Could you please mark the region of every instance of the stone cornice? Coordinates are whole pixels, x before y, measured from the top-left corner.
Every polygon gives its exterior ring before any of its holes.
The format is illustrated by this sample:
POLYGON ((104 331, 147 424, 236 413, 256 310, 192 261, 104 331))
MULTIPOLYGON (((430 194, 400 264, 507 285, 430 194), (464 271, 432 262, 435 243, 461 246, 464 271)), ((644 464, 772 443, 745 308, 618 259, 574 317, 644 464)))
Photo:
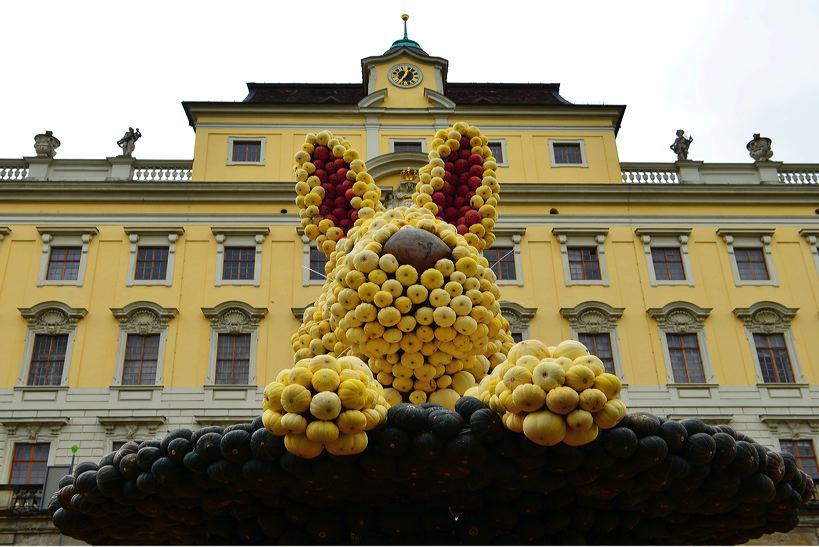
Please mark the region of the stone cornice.
POLYGON ((32 440, 36 439, 41 428, 48 428, 52 436, 57 436, 61 428, 70 422, 69 418, 3 418, 0 422, 7 430, 8 435, 12 436, 16 435, 17 429, 23 427, 28 429, 28 437, 32 440))
POLYGON ((689 302, 679 301, 675 301, 667 304, 661 308, 649 308, 647 312, 649 316, 656 320, 658 324, 663 331, 678 333, 685 333, 697 331, 703 327, 704 322, 710 314, 713 308, 702 308, 695 304, 689 302))
MULTIPOLYGON (((502 204, 507 205, 614 204, 726 204, 747 205, 772 204, 805 205, 806 201, 819 199, 819 185, 726 185, 707 184, 664 185, 611 183, 575 184, 524 183, 503 181, 502 204)), ((61 181, 57 182, 16 182, 12 184, 0 184, 0 208, 3 203, 84 202, 129 203, 152 202, 177 203, 258 203, 291 205, 294 199, 293 182, 236 182, 158 182, 138 183, 80 182, 61 181)))

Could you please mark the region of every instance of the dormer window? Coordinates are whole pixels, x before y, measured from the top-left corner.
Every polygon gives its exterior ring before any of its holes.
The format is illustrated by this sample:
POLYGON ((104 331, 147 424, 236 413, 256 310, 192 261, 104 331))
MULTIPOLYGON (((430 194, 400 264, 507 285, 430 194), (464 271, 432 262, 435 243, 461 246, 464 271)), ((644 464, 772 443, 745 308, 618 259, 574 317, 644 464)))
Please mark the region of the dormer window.
POLYGON ((249 138, 229 137, 228 141, 228 165, 264 165, 264 159, 265 138, 261 137, 255 138, 249 138))

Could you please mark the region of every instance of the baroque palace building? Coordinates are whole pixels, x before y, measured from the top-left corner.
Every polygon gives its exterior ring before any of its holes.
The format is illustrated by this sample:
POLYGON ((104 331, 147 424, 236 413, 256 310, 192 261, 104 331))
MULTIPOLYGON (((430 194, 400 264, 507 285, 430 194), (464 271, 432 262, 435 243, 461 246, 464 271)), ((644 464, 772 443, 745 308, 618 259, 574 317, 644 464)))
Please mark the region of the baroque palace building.
MULTIPOLYGON (((448 60, 430 55, 405 36, 383 54, 363 59, 360 84, 249 83, 247 97, 237 102, 184 101, 183 107, 195 135, 193 160, 151 161, 122 156, 91 160, 53 158, 54 136, 38 135, 37 156, 0 161, 0 484, 0 509, 6 516, 35 507, 48 474, 45 496, 70 464, 75 444, 77 461, 97 460, 126 440, 154 439, 170 429, 249 421, 260 413, 263 386, 292 360, 290 335, 298 328, 302 311, 318 296, 324 272, 322 256, 300 232, 293 182, 293 155, 309 133, 328 129, 349 139, 364 157, 389 206, 409 199, 433 133, 462 119, 480 127, 495 152, 502 189, 497 243, 486 253, 502 285, 503 309, 518 338, 535 337, 550 343, 577 336, 626 383, 623 397, 630 409, 672 418, 701 417, 710 423, 727 423, 772 448, 794 452, 803 468, 817 477, 815 446, 819 427, 819 165, 787 165, 770 159, 734 164, 681 160, 674 163, 620 163, 616 140, 626 106, 573 104, 559 94, 559 84, 461 83, 447 81, 448 60)), ((0 544, 26 540, 27 535, 54 532, 47 526, 18 526, 0 524, 0 544)))

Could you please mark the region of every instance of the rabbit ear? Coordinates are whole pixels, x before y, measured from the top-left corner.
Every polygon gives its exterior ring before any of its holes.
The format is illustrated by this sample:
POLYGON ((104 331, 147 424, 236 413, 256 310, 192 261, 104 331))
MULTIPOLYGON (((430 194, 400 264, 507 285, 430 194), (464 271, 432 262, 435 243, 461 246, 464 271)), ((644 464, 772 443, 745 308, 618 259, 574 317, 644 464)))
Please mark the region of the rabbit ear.
POLYGON ((360 221, 372 217, 376 212, 384 210, 380 190, 366 169, 366 165, 350 142, 334 136, 330 131, 322 131, 317 134, 308 134, 302 147, 295 155, 296 200, 305 234, 317 242, 318 246, 328 257, 335 250, 336 242, 345 236, 349 230, 360 221))
POLYGON ((500 187, 496 177, 497 164, 488 145, 488 139, 482 135, 477 127, 460 122, 451 127, 437 132, 431 144, 429 163, 420 169, 418 182, 413 198, 414 204, 429 209, 438 218, 455 226, 459 233, 463 234, 469 244, 480 250, 490 247, 495 240, 493 229, 498 216, 497 211, 500 187))

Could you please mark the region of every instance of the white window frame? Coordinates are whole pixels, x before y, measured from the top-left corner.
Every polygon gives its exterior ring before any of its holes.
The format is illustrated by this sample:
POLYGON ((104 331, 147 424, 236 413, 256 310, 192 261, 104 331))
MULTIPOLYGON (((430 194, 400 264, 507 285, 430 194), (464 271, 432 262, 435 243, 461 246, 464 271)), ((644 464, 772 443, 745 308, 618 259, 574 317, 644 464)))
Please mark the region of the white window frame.
POLYGON ((389 147, 390 153, 395 153, 395 143, 421 143, 421 152, 397 152, 400 153, 427 153, 427 148, 426 139, 420 138, 389 138, 389 147))
POLYGON ((510 335, 514 332, 521 334, 522 340, 526 340, 530 338, 530 324, 532 319, 537 312, 537 308, 528 308, 512 301, 499 301, 498 303, 503 317, 506 318, 510 325, 510 335))
POLYGON ((40 226, 36 228, 40 234, 43 242, 37 286, 57 285, 83 286, 85 275, 87 267, 87 260, 90 241, 98 232, 97 227, 48 227, 40 226), (51 247, 77 247, 81 249, 77 280, 48 280, 47 276, 51 252, 51 247))
POLYGON ((73 308, 61 302, 53 301, 48 301, 37 304, 30 308, 18 308, 21 314, 28 324, 22 361, 19 368, 20 372, 16 382, 16 388, 51 390, 67 387, 74 342, 76 337, 77 323, 87 314, 87 310, 83 308, 73 308), (68 335, 64 362, 63 364, 60 385, 28 386, 28 379, 33 353, 35 339, 37 334, 48 335, 68 335))
POLYGON ((489 144, 496 143, 500 145, 503 161, 496 161, 498 167, 508 167, 509 165, 508 152, 506 139, 502 138, 492 138, 488 140, 489 144))
POLYGON ((584 139, 550 139, 548 141, 551 167, 556 168, 572 167, 576 168, 578 167, 587 168, 588 164, 585 143, 584 139), (554 144, 579 144, 581 159, 581 163, 573 164, 559 163, 555 162, 554 144))
POLYGON ((311 249, 318 249, 316 243, 308 238, 302 231, 301 238, 303 250, 302 284, 302 286, 319 286, 324 284, 325 280, 324 278, 320 279, 310 279, 310 253, 311 249))
POLYGON ((497 285, 520 286, 524 285, 522 261, 522 248, 521 243, 526 231, 526 227, 496 227, 492 231, 497 238, 491 247, 508 247, 512 249, 515 271, 515 278, 507 280, 497 280, 497 285))
POLYGON ((564 277, 565 286, 582 285, 594 285, 609 286, 607 271, 605 244, 609 228, 553 228, 552 232, 557 238, 560 248, 564 277), (570 273, 568 254, 569 247, 595 247, 597 250, 599 265, 601 272, 601 280, 588 280, 584 279, 576 280, 572 279, 570 273))
POLYGON ((111 308, 111 312, 120 324, 120 328, 114 375, 112 379, 112 386, 139 388, 162 387, 164 380, 165 348, 167 341, 168 322, 176 316, 177 310, 173 308, 165 308, 155 303, 146 301, 138 301, 127 305, 122 308, 111 308), (130 334, 143 335, 160 335, 155 380, 154 384, 122 384, 127 343, 127 339, 130 334))
POLYGON ((125 227, 124 230, 128 237, 130 244, 130 252, 126 286, 143 285, 158 285, 171 286, 173 282, 176 246, 179 236, 184 233, 184 228, 180 227, 125 227), (168 257, 166 267, 166 279, 136 280, 135 275, 139 246, 154 247, 168 247, 168 257))
POLYGON ((776 270, 772 254, 772 239, 775 229, 735 228, 729 229, 718 229, 717 234, 722 237, 726 245, 729 258, 729 263, 735 282, 735 286, 779 286, 776 270), (769 280, 744 280, 740 278, 734 250, 738 248, 761 248, 769 276, 769 280))
POLYGON ((806 380, 800 365, 791 326, 792 320, 799 308, 790 308, 772 301, 760 301, 746 308, 736 308, 732 311, 739 319, 743 321, 751 355, 755 368, 758 386, 771 387, 792 387, 806 384, 806 380), (763 378, 754 337, 755 333, 764 334, 783 334, 794 378, 794 383, 766 383, 763 378))
POLYGON ((228 139, 228 146, 227 165, 254 165, 261 166, 265 165, 266 149, 266 136, 230 136, 228 139), (235 161, 233 158, 234 141, 260 141, 260 157, 258 162, 242 161, 235 161))
POLYGON ((684 386, 705 387, 717 385, 709 352, 704 322, 710 314, 712 308, 702 308, 690 302, 676 301, 665 305, 661 308, 651 308, 646 311, 657 322, 666 368, 666 383, 671 386, 684 386), (703 368, 704 383, 695 383, 677 382, 674 377, 667 338, 666 334, 696 334, 703 368))
POLYGON ((681 285, 694 286, 693 270, 690 259, 688 245, 691 229, 687 228, 639 228, 634 230, 642 243, 651 286, 666 285, 681 285), (657 280, 652 253, 652 247, 665 248, 678 248, 680 251, 685 279, 681 280, 657 280))
POLYGON ((268 312, 267 308, 257 308, 241 301, 228 301, 211 308, 202 308, 202 312, 211 324, 209 345, 210 345, 208 368, 205 383, 205 388, 256 388, 256 381, 258 338, 259 322, 268 312), (218 348, 218 338, 219 334, 250 334, 250 358, 247 385, 221 384, 215 384, 215 371, 218 348))
POLYGON ((819 273, 819 229, 802 229, 799 233, 808 243, 817 273, 819 273))
POLYGON ((617 324, 623 313, 625 308, 616 308, 599 301, 585 301, 571 308, 560 308, 561 316, 569 321, 570 329, 570 338, 577 340, 580 334, 609 334, 612 351, 612 356, 615 373, 621 380, 624 385, 626 384, 626 377, 623 369, 617 324))
POLYGON ((260 286, 262 263, 262 255, 263 243, 269 231, 269 227, 213 227, 212 232, 215 237, 217 245, 216 256, 215 286, 234 285, 245 285, 260 286), (225 247, 235 247, 254 248, 254 274, 253 279, 223 279, 224 255, 225 247))

